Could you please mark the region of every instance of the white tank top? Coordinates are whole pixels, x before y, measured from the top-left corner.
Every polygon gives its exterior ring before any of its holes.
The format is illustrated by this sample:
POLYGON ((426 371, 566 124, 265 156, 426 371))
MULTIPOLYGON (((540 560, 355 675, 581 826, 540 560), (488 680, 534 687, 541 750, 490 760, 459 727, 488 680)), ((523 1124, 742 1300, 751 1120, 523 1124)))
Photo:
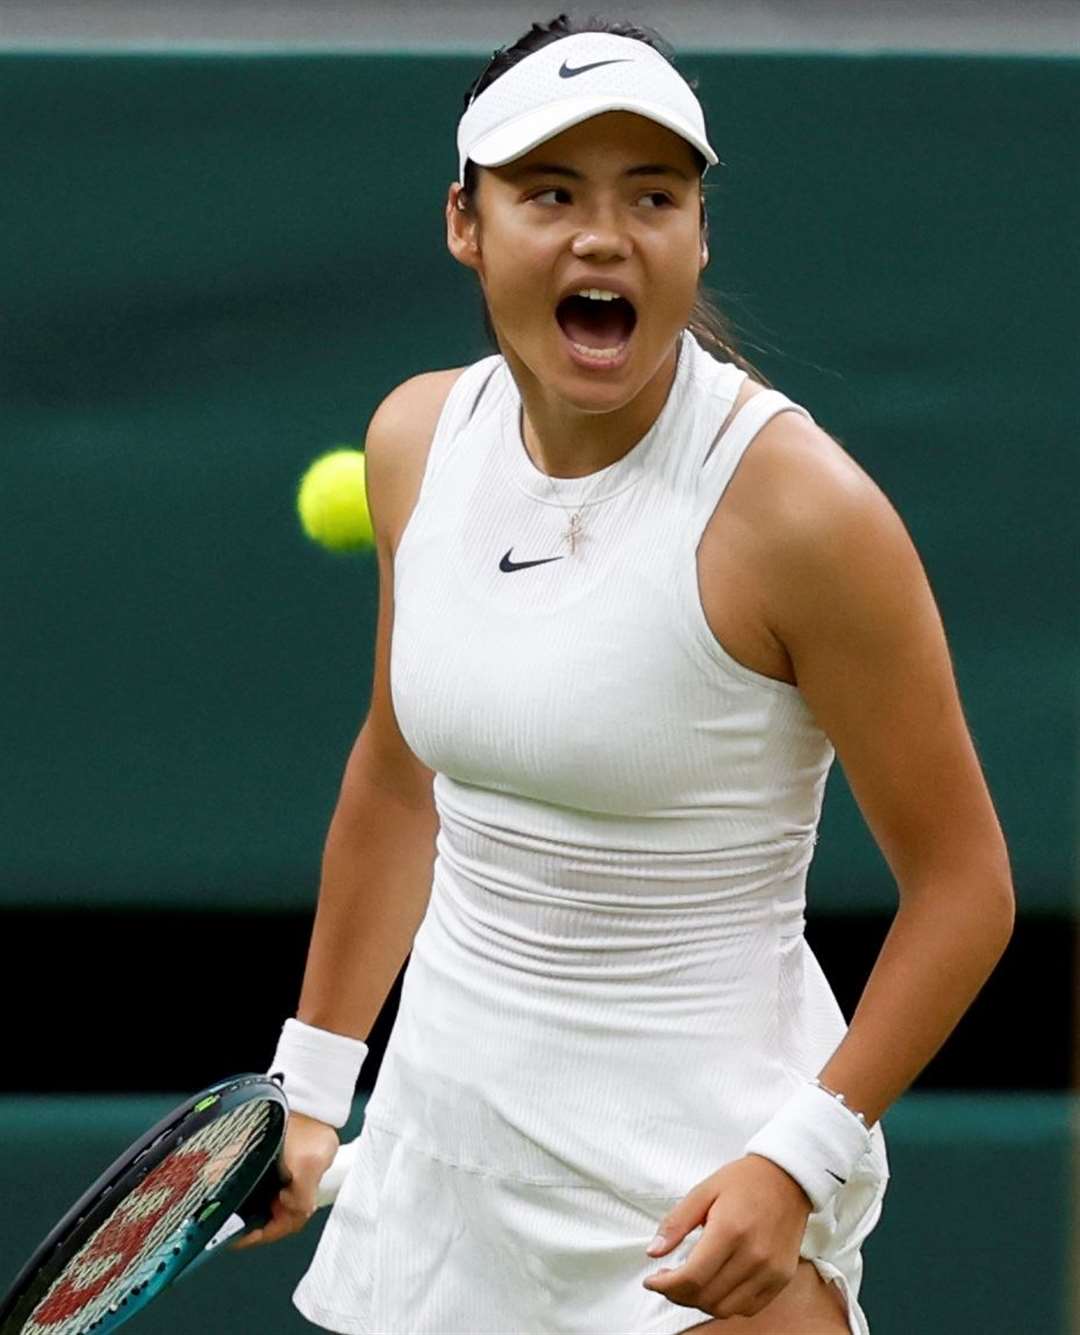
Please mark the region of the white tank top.
MULTIPOLYGON (((449 1161, 505 1176, 666 1196, 680 1194, 733 1157, 805 1074, 817 1074, 846 1032, 843 1014, 803 935, 806 879, 833 749, 796 688, 736 662, 712 636, 699 599, 695 553, 703 529, 756 432, 779 411, 807 411, 774 390, 753 396, 720 434, 746 373, 710 355, 685 331, 671 391, 651 430, 617 463, 581 479, 549 478, 535 467, 522 444, 520 393, 501 355, 468 366, 454 384, 438 421, 420 491, 395 556, 390 689, 399 726, 413 752, 432 769, 439 827, 431 898, 405 974, 399 1012, 365 1116, 449 1161), (571 508, 585 498, 584 534, 572 554, 563 540, 571 508)), ((884 1171, 884 1143, 876 1126, 872 1176, 884 1171)))

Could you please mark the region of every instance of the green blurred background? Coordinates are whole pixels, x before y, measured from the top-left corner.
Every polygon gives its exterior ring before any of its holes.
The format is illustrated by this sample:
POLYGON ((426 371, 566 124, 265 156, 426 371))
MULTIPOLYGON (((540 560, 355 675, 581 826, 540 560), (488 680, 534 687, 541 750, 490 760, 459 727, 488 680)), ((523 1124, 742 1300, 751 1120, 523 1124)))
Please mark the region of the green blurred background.
MULTIPOLYGON (((303 539, 294 514, 295 485, 309 461, 335 444, 359 445, 377 401, 407 375, 488 355, 474 280, 445 253, 442 216, 463 92, 482 63, 474 53, 159 54, 1 52, 0 440, 3 445, 2 734, 7 780, 0 790, 0 924, 48 923, 48 950, 107 912, 129 950, 156 913, 196 915, 211 948, 223 914, 265 923, 311 924, 322 846, 346 757, 367 709, 377 591, 372 557, 334 558, 303 539)), ((1080 61, 1046 56, 695 52, 678 61, 698 87, 723 164, 709 173, 712 292, 736 322, 745 355, 843 444, 891 498, 918 546, 945 623, 968 721, 1009 843, 1021 920, 1074 934, 1077 908, 1077 497, 1080 61)), ((863 1302, 876 1335, 1065 1335, 1075 1087, 1000 1093, 1003 1056, 1043 1022, 1037 970, 1007 1000, 1017 1027, 984 1040, 982 1070, 998 1092, 908 1093, 884 1118, 894 1173, 881 1223, 865 1247, 863 1302)), ((174 1096, 147 1098, 130 1016, 37 956, 48 987, 34 1014, 55 1008, 65 1028, 39 1031, 50 1044, 68 1045, 76 1003, 90 1045, 128 1081, 132 1097, 90 1096, 75 1080, 48 1095, 27 1074, 36 1058, 9 1064, 0 1121, 14 1166, 0 1223, 0 1285, 9 1279, 39 1236, 123 1144, 205 1079, 177 1078, 174 1096)), ((297 1239, 221 1263, 139 1318, 145 1331, 221 1329, 218 1303, 243 1297, 242 1331, 311 1329, 287 1303, 319 1224, 297 1239)), ((835 766, 808 891, 814 913, 887 922, 897 890, 835 766)), ((233 1025, 250 1027, 253 1070, 286 1013, 261 994, 233 1025)), ((186 1014, 183 996, 168 998, 169 1018, 186 1014)))
MULTIPOLYGON (((336 560, 308 547, 294 519, 294 487, 306 463, 332 444, 359 443, 376 402, 406 375, 487 355, 472 276, 446 254, 441 208, 456 167, 452 133, 476 60, 459 56, 39 57, 0 57, 0 121, 6 128, 3 284, 6 578, 4 663, 10 698, 2 739, 14 781, 3 792, 3 904, 145 903, 259 910, 303 907, 347 751, 367 709, 376 587, 373 560, 336 560)), ((1021 909, 1033 913, 1075 906, 1077 693, 1076 577, 1078 255, 1080 86, 1074 60, 700 55, 682 63, 696 75, 724 163, 709 179, 713 287, 744 327, 750 360, 837 437, 891 498, 914 537, 942 611, 969 720, 1009 844, 1021 909)), ((814 872, 817 904, 858 910, 895 904, 893 881, 834 770, 814 872)))

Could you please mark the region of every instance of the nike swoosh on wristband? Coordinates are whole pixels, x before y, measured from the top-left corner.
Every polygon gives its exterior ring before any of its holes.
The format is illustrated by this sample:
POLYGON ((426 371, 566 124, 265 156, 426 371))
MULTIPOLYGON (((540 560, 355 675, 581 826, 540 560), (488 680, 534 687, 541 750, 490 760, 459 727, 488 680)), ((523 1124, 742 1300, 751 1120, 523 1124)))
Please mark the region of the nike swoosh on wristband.
POLYGON ((570 78, 596 68, 613 63, 630 63, 629 58, 620 58, 595 62, 572 69, 564 61, 558 72, 561 78, 570 78))
POLYGON ((510 559, 512 548, 500 559, 499 569, 504 572, 511 572, 563 559, 562 556, 521 562, 514 562, 510 559))
POLYGON ((847 1179, 842 1178, 831 1170, 825 1170, 839 1182, 843 1184, 846 1184, 847 1179))

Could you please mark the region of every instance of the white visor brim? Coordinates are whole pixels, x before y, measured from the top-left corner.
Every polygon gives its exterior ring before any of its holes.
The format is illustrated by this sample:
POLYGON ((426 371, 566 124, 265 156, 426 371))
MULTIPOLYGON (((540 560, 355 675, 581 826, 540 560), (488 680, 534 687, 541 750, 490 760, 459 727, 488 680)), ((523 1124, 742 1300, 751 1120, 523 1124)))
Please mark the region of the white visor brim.
POLYGON ((502 165, 521 156, 540 144, 577 124, 605 112, 622 111, 637 114, 662 125, 689 142, 703 155, 708 165, 715 165, 719 159, 706 139, 690 124, 667 107, 660 106, 645 99, 598 93, 551 103, 519 116, 481 136, 463 152, 459 167, 463 174, 465 160, 470 159, 478 165, 490 167, 502 165))

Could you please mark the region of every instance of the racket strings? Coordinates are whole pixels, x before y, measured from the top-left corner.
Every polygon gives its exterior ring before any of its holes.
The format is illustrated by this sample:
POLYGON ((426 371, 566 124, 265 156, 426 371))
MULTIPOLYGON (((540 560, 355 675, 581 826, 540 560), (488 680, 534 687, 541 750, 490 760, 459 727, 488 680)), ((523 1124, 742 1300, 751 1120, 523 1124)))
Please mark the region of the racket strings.
POLYGON ((140 1288, 163 1266, 173 1247, 182 1245, 180 1230, 190 1229, 267 1133, 274 1105, 265 1100, 249 1101, 207 1123, 162 1160, 117 1205, 74 1256, 66 1264, 26 1320, 21 1335, 81 1335, 116 1310, 127 1295, 140 1288))

